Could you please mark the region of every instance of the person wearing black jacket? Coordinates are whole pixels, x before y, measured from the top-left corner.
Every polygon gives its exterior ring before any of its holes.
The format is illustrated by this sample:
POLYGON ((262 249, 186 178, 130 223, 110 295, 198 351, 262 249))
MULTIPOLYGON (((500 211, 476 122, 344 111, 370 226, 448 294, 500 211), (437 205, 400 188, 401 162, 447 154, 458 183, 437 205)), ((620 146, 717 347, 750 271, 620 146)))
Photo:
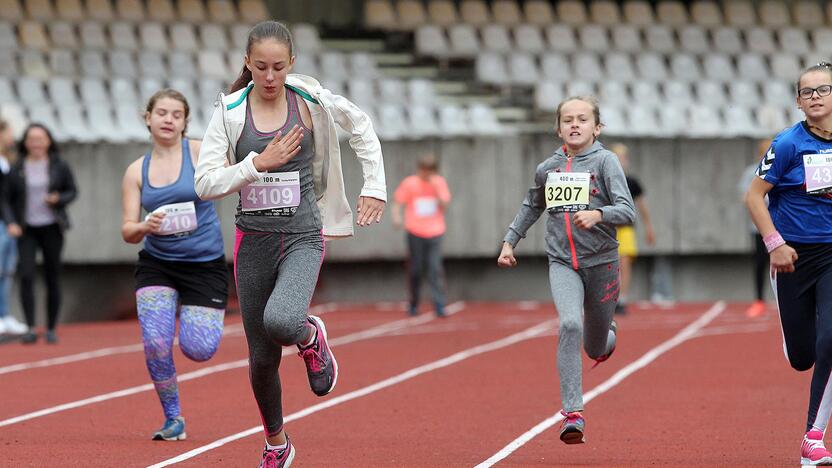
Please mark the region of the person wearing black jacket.
POLYGON ((61 300, 60 285, 61 255, 64 239, 64 231, 69 228, 69 218, 66 211, 66 206, 78 196, 73 174, 69 167, 59 156, 59 150, 49 130, 41 124, 32 124, 27 127, 19 144, 18 151, 20 158, 12 168, 8 178, 8 204, 5 214, 9 234, 18 238, 20 291, 22 306, 29 331, 22 339, 23 343, 32 344, 38 339, 34 331, 35 313, 34 281, 36 265, 36 251, 40 247, 44 260, 44 272, 47 289, 47 321, 46 342, 53 344, 57 342, 56 327, 61 300))

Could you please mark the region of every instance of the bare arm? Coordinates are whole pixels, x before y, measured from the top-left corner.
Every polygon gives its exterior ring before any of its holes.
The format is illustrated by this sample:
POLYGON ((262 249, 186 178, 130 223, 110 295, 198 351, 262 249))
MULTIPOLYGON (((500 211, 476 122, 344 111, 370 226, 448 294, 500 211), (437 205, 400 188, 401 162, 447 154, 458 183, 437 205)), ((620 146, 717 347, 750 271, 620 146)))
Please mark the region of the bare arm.
POLYGON ((140 221, 141 211, 141 158, 130 165, 124 174, 122 185, 122 224, 121 231, 124 241, 133 244, 141 242, 147 234, 153 231, 161 222, 161 217, 157 216, 158 220, 153 219, 146 221, 140 221))
POLYGON ((635 201, 637 208, 645 228, 645 235, 647 243, 651 246, 655 244, 655 234, 653 226, 651 221, 647 204, 644 196, 639 196, 635 201))
POLYGON ((400 228, 403 224, 402 206, 399 202, 394 202, 392 208, 391 214, 393 223, 396 228, 400 228))
MULTIPOLYGON (((746 194, 745 201, 751 217, 759 232, 764 239, 771 235, 777 234, 776 228, 773 223, 765 202, 765 197, 773 187, 772 184, 758 177, 756 177, 752 182, 746 194)), ((770 258, 771 270, 774 272, 793 272, 795 268, 794 263, 798 257, 796 252, 790 245, 783 244, 769 252, 770 258)))

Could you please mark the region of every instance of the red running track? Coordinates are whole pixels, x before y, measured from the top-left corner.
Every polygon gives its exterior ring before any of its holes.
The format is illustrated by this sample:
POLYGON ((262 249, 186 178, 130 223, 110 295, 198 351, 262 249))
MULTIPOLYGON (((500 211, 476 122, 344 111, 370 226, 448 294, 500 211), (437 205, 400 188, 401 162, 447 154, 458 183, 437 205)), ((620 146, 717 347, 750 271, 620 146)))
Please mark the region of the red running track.
MULTIPOLYGON (((555 362, 556 329, 554 308, 549 304, 467 303, 457 314, 442 320, 426 315, 407 320, 401 311, 378 305, 342 305, 324 316, 334 348, 341 370, 337 390, 323 399, 310 393, 302 361, 291 352, 283 360, 284 413, 294 419, 285 425, 298 450, 295 466, 371 467, 382 466, 477 466, 540 422, 558 413, 560 402, 555 362)), ((730 304, 721 312, 709 304, 686 304, 667 309, 644 306, 619 319, 619 345, 613 358, 590 372, 591 361, 585 360, 584 393, 589 392, 711 311, 711 319, 696 333, 663 352, 586 403, 587 444, 567 447, 558 440, 558 422, 508 453, 494 466, 672 466, 797 466, 811 374, 791 371, 784 358, 778 321, 772 310, 757 320, 743 317, 744 304, 730 304)), ((237 316, 226 319, 228 331, 216 356, 207 363, 192 363, 176 352, 177 373, 192 376, 180 384, 183 413, 187 421, 188 441, 152 442, 148 438, 164 419, 155 393, 149 387, 136 321, 63 326, 60 346, 7 344, 0 347, 0 466, 145 467, 169 461, 198 448, 205 451, 167 466, 257 466, 262 445, 258 414, 248 383, 245 342, 237 316), (241 433, 224 444, 204 449, 215 441, 241 433), (40 361, 37 367, 20 369, 9 366, 40 361), (69 355, 74 362, 42 362, 69 355), (77 355, 105 348, 104 356, 77 355)))

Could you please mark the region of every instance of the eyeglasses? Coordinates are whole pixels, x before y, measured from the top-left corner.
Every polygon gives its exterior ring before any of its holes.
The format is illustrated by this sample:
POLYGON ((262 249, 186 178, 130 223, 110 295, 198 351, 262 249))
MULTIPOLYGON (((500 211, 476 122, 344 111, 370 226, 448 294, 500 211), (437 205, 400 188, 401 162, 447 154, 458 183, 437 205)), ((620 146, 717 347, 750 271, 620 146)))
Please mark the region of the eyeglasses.
POLYGON ((799 97, 805 100, 810 100, 816 91, 819 97, 824 97, 832 94, 832 85, 826 84, 815 88, 807 87, 799 89, 798 92, 799 97))

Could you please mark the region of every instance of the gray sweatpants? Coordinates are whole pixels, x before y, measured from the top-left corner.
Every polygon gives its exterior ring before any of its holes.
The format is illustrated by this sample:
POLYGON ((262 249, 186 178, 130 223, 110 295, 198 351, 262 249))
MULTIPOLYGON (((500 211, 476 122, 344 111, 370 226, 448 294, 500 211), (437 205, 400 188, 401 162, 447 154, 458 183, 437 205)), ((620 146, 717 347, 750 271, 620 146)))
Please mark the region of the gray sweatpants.
POLYGON ((279 433, 283 426, 282 405, 282 395, 278 370, 283 346, 294 345, 302 341, 306 334, 308 310, 317 281, 324 254, 324 243, 321 231, 293 234, 241 231, 238 227, 235 246, 235 275, 242 318, 249 348, 250 378, 253 391, 260 410, 266 436, 273 436, 279 433))
POLYGON ((615 262, 575 270, 569 266, 556 262, 550 262, 549 269, 550 285, 554 302, 559 316, 559 331, 557 360, 563 409, 567 412, 583 411, 581 344, 582 338, 585 351, 591 359, 597 359, 610 351, 615 344, 615 337, 610 328, 619 293, 619 263, 615 262))

